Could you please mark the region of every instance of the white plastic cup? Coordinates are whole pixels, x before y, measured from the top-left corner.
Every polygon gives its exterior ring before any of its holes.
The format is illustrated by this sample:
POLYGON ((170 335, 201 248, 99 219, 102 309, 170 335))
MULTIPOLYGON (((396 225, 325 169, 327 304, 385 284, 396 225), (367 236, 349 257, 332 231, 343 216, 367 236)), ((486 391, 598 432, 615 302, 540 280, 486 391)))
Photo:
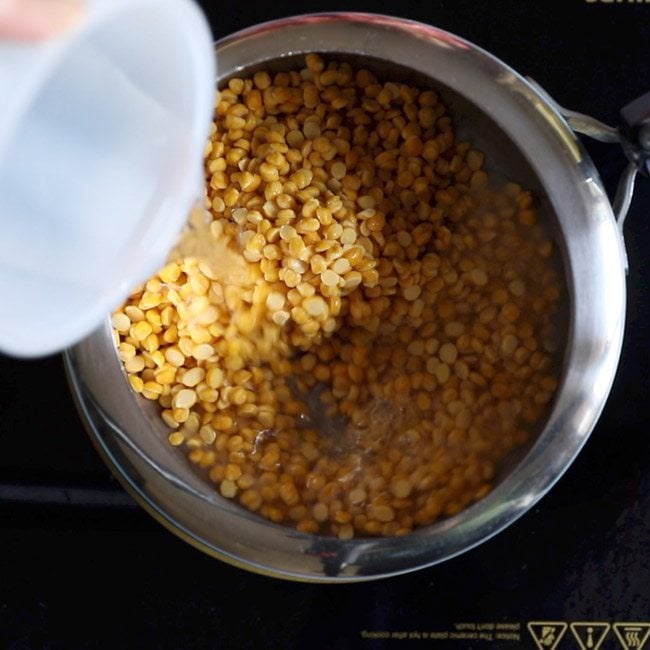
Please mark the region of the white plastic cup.
POLYGON ((138 285, 162 266, 193 206, 203 193, 203 154, 214 108, 215 74, 213 39, 201 9, 191 0, 87 0, 84 20, 67 34, 37 44, 0 41, 0 313, 0 350, 15 356, 40 356, 62 350, 90 333, 138 285))

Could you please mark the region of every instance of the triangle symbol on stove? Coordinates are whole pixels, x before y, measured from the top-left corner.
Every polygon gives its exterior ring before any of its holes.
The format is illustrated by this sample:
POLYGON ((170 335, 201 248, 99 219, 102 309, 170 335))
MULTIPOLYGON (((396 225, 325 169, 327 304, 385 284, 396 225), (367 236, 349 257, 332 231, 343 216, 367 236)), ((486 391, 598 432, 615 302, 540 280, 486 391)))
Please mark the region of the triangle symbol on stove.
POLYGON ((535 643, 538 650, 555 650, 567 629, 567 623, 558 621, 531 621, 527 623, 528 629, 535 643))
POLYGON ((610 624, 605 622, 572 622, 570 625, 571 630, 581 650, 599 650, 610 629, 610 624))
POLYGON ((650 636, 650 623, 646 622, 623 622, 621 623, 613 623, 614 631, 624 650, 642 650, 645 646, 650 636))

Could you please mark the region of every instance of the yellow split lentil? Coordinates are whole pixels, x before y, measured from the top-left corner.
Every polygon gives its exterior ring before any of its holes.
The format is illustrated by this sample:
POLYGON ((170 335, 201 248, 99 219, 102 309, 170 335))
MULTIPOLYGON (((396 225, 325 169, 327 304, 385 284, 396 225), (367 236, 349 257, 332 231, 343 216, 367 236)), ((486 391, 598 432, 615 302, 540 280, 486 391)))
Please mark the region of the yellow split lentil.
POLYGON ((206 212, 193 215, 188 231, 194 250, 183 249, 112 316, 119 352, 133 390, 160 404, 163 421, 170 427, 169 444, 185 449, 189 461, 215 483, 221 495, 266 518, 304 532, 339 536, 399 535, 458 512, 491 491, 500 461, 527 441, 541 421, 558 387, 559 310, 563 288, 550 238, 538 220, 532 195, 513 182, 497 188, 483 169, 485 155, 455 138, 451 117, 435 91, 379 79, 372 72, 310 54, 303 69, 232 79, 219 91, 212 134, 205 150, 206 212))

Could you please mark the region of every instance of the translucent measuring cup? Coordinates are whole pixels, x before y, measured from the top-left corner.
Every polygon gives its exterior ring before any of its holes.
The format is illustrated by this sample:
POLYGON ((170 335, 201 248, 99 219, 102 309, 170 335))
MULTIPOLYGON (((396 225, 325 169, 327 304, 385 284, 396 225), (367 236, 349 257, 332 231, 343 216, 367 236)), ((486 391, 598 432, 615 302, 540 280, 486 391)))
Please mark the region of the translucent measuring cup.
POLYGON ((79 25, 67 34, 38 44, 0 41, 0 291, 0 351, 19 356, 38 356, 58 351, 84 337, 141 282, 162 265, 203 186, 202 160, 214 106, 215 72, 213 40, 201 9, 191 0, 86 0, 86 15, 79 25))

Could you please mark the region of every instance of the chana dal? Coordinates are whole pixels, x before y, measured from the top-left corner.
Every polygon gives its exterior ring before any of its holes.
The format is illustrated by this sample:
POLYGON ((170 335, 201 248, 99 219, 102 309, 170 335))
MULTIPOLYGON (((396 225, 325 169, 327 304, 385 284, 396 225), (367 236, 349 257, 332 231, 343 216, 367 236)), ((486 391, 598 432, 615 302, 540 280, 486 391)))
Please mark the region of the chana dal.
POLYGON ((402 535, 467 507, 491 491, 499 464, 511 451, 527 442, 542 420, 557 389, 558 318, 563 287, 551 239, 538 219, 532 194, 514 183, 495 184, 483 169, 484 154, 455 138, 451 117, 435 91, 378 79, 372 72, 311 54, 302 69, 231 79, 218 95, 212 134, 205 153, 206 211, 194 213, 187 235, 206 254, 181 252, 142 287, 112 317, 119 352, 133 390, 159 403, 171 444, 180 447, 223 496, 268 519, 305 532, 339 536, 402 535))

